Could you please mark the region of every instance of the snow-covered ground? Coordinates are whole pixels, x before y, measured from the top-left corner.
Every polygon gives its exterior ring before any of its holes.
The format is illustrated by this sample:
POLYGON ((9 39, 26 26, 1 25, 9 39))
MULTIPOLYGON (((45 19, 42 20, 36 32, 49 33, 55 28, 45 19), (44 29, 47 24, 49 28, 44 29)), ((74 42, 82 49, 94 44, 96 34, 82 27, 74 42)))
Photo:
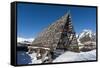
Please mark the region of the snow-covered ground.
POLYGON ((92 60, 96 60, 96 50, 91 50, 93 51, 83 52, 77 53, 69 51, 68 51, 56 58, 53 62, 65 62, 78 61, 83 61, 92 60))
MULTIPOLYGON (((83 61, 92 60, 96 60, 96 50, 92 50, 92 51, 85 52, 75 53, 77 52, 66 51, 66 52, 62 54, 57 57, 55 57, 57 58, 53 60, 53 63, 58 62, 65 62, 78 61, 83 61)), ((40 58, 38 61, 36 58, 36 53, 33 53, 28 55, 31 57, 31 62, 28 64, 35 64, 42 63, 40 58)))
POLYGON ((28 64, 33 64, 42 63, 41 59, 37 60, 36 55, 36 53, 33 53, 28 55, 31 57, 31 62, 28 64))

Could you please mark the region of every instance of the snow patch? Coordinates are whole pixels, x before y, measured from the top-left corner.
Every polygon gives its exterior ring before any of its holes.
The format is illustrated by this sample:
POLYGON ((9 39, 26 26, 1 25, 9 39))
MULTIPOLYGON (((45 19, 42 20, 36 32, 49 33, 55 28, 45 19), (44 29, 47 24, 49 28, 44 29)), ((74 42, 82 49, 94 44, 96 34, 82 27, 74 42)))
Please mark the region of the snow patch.
POLYGON ((36 55, 36 53, 33 53, 28 55, 31 57, 31 63, 28 64, 33 64, 42 63, 42 61, 41 60, 37 60, 36 55))
POLYGON ((96 60, 96 50, 91 50, 93 51, 85 52, 81 52, 79 53, 68 51, 61 55, 52 62, 65 62, 78 61, 83 61, 92 60, 96 60))

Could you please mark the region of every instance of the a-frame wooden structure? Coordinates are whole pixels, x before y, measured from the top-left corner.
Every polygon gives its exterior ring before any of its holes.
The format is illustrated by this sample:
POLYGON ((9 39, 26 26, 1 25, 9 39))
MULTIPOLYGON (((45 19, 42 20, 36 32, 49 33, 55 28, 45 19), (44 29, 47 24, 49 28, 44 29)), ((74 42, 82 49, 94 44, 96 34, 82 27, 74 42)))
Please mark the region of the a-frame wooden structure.
POLYGON ((42 56, 42 61, 44 61, 44 57, 47 55, 49 55, 49 59, 51 55, 52 57, 51 52, 52 54, 55 50, 56 52, 56 49, 63 49, 64 51, 68 50, 76 52, 79 52, 79 48, 75 32, 73 27, 70 13, 69 12, 60 18, 55 22, 46 28, 41 32, 39 34, 32 43, 32 46, 29 47, 29 51, 31 51, 31 49, 35 49, 37 53, 37 57, 40 52, 42 56))

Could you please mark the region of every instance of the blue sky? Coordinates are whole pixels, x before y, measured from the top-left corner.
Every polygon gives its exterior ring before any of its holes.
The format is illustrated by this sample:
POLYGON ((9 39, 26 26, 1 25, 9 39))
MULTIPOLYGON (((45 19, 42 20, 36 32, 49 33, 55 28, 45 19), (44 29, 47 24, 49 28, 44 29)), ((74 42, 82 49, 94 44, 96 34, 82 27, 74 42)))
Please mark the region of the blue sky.
POLYGON ((60 6, 56 5, 58 6, 52 5, 51 6, 45 5, 41 5, 31 4, 23 3, 19 3, 17 6, 17 35, 18 37, 29 38, 33 38, 31 37, 35 38, 38 34, 38 33, 49 25, 54 22, 70 10, 71 15, 72 19, 72 23, 74 27, 74 29, 78 35, 81 31, 82 32, 83 29, 90 29, 94 31, 95 33, 96 31, 96 8, 87 7, 83 7, 67 6, 60 6))

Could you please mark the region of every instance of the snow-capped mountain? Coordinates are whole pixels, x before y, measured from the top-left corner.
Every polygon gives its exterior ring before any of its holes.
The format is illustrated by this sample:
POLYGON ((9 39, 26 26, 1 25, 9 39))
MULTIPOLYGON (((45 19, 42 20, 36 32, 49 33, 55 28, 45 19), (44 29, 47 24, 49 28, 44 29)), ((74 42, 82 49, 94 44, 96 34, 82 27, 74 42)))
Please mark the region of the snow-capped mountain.
POLYGON ((80 43, 81 41, 81 43, 89 41, 94 41, 95 43, 96 39, 96 35, 93 31, 88 29, 89 30, 86 29, 84 30, 79 34, 77 38, 78 38, 78 42, 80 43))
POLYGON ((79 38, 84 38, 82 37, 89 36, 91 38, 96 35, 95 34, 94 32, 93 34, 93 31, 88 29, 87 31, 86 29, 84 30, 80 33, 79 38))
POLYGON ((24 38, 18 37, 17 40, 18 43, 24 43, 28 44, 33 43, 31 42, 35 39, 33 38, 24 38))

